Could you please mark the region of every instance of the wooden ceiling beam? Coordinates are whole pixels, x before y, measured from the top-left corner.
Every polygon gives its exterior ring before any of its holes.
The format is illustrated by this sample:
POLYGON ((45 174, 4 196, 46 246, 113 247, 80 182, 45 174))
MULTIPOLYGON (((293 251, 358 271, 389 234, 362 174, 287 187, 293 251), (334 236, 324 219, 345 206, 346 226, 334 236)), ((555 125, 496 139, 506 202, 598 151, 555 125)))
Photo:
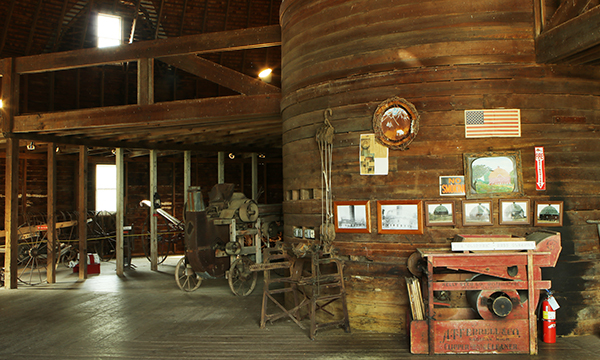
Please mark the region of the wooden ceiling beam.
POLYGON ((560 5, 546 24, 544 30, 548 30, 577 16, 586 9, 589 4, 591 0, 564 0, 560 5))
POLYGON ((244 95, 254 95, 263 94, 280 93, 280 88, 266 83, 262 81, 203 58, 193 54, 191 55, 185 55, 162 58, 161 61, 199 77, 238 92, 244 95))
POLYGON ((234 96, 175 101, 144 105, 129 105, 49 113, 16 116, 13 131, 17 133, 43 131, 55 131, 100 127, 107 129, 114 127, 147 127, 150 132, 150 126, 158 129, 170 122, 184 123, 191 120, 196 127, 233 119, 239 119, 280 116, 280 104, 281 96, 277 94, 266 94, 268 95, 234 96))
POLYGON ((542 63, 558 63, 567 58, 581 52, 600 44, 600 5, 574 18, 541 33, 536 39, 536 54, 537 62, 542 63))
POLYGON ((174 122, 164 123, 158 128, 149 128, 145 126, 133 127, 110 127, 108 132, 106 127, 67 129, 56 131, 38 131, 34 133, 42 135, 88 137, 122 140, 130 139, 134 141, 139 139, 150 140, 156 140, 164 138, 169 139, 174 136, 185 136, 191 134, 206 134, 210 138, 233 132, 233 130, 250 128, 253 129, 261 129, 266 126, 279 126, 281 129, 281 120, 279 116, 275 117, 274 116, 255 119, 242 118, 240 119, 218 119, 211 122, 203 122, 202 126, 198 126, 198 122, 194 120, 183 122, 174 122))
POLYGON ((281 46, 281 30, 279 25, 268 26, 185 36, 174 38, 145 41, 109 48, 93 48, 21 57, 16 59, 16 71, 20 74, 62 70, 132 61, 143 58, 155 58, 159 59, 174 56, 189 54, 201 54, 214 52, 231 51, 277 46, 281 46))
POLYGON ((159 132, 149 132, 146 127, 141 128, 115 129, 109 133, 100 129, 93 131, 68 132, 69 134, 93 137, 97 139, 131 140, 135 141, 138 140, 157 141, 165 138, 180 141, 185 137, 200 134, 206 134, 207 138, 213 140, 223 135, 227 135, 243 129, 250 129, 255 131, 267 127, 278 126, 281 132, 281 120, 274 118, 255 120, 255 121, 240 120, 223 125, 213 125, 201 127, 195 127, 192 125, 180 125, 165 127, 161 127, 159 132))
POLYGON ((45 135, 41 135, 33 133, 20 134, 12 133, 7 135, 6 138, 11 138, 30 141, 52 142, 63 145, 83 145, 91 147, 106 148, 152 149, 161 150, 176 150, 183 151, 187 150, 194 151, 203 151, 212 153, 222 151, 233 151, 246 153, 259 152, 270 154, 281 154, 281 149, 277 149, 272 147, 262 146, 251 147, 246 144, 240 146, 227 144, 213 144, 205 145, 197 143, 165 142, 156 142, 140 141, 136 142, 126 141, 115 141, 99 140, 81 137, 45 135))

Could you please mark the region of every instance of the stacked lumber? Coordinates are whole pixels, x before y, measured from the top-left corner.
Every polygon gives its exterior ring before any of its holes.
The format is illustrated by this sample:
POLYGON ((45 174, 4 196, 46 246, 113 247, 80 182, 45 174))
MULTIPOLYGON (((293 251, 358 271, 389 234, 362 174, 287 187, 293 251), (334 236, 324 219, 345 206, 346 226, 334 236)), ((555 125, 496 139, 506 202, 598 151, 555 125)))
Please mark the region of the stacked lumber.
POLYGON ((412 320, 425 320, 425 308, 422 296, 421 286, 418 278, 414 277, 406 277, 406 281, 411 309, 412 315, 412 320))

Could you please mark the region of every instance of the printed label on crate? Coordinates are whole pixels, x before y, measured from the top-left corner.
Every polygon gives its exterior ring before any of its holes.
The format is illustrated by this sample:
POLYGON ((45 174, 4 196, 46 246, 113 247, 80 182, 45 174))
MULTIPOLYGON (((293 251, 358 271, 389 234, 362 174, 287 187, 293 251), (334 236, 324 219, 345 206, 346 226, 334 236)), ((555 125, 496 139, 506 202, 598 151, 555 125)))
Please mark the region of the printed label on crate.
POLYGON ((505 322, 499 321, 474 320, 438 321, 434 322, 435 332, 435 353, 529 353, 529 336, 527 320, 518 319, 505 322))

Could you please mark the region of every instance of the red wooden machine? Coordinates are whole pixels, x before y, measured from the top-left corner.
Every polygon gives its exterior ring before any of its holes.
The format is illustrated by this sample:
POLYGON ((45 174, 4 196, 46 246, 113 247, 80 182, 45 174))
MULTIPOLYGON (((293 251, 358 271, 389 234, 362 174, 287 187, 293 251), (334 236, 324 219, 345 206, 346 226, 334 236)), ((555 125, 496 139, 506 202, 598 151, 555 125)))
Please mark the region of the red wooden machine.
POLYGON ((551 281, 541 279, 541 267, 555 267, 561 250, 560 232, 539 231, 522 238, 499 235, 457 235, 453 244, 454 251, 447 249, 419 249, 409 260, 409 270, 415 274, 422 270, 427 276, 424 320, 411 320, 410 325, 411 352, 415 354, 508 353, 520 353, 537 354, 537 321, 535 312, 540 296, 540 289, 551 289, 551 281))

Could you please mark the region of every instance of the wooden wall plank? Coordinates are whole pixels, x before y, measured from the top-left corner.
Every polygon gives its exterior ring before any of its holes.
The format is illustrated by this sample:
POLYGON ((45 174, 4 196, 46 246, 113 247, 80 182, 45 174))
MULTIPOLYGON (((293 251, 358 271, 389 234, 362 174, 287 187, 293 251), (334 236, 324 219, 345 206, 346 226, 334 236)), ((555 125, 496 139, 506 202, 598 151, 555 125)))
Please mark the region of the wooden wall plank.
MULTIPOLYGON (((586 272, 598 271, 597 258, 600 245, 596 228, 585 220, 600 218, 600 188, 596 180, 600 174, 597 162, 600 110, 600 73, 596 67, 541 65, 535 63, 533 7, 522 2, 484 1, 457 4, 453 1, 420 2, 416 1, 340 1, 307 3, 293 0, 282 4, 282 94, 284 189, 286 193, 284 239, 289 242, 306 241, 291 236, 294 227, 320 227, 320 199, 299 196, 319 188, 321 172, 315 135, 323 122, 323 111, 332 109, 330 120, 335 130, 331 187, 334 201, 370 200, 372 233, 337 233, 334 243, 338 256, 344 259, 352 281, 348 295, 352 304, 351 315, 361 319, 358 326, 399 330, 406 293, 390 288, 389 284, 400 284, 407 275, 406 260, 417 247, 446 247, 456 234, 512 234, 520 236, 540 230, 532 225, 498 225, 498 199, 493 199, 493 227, 463 227, 461 205, 466 196, 442 197, 439 193, 439 175, 464 175, 463 154, 493 151, 519 150, 521 154, 524 198, 534 201, 560 200, 564 202, 564 225, 553 229, 562 233, 563 251, 559 263, 548 278, 553 278, 556 291, 568 291, 570 282, 579 278, 578 289, 598 286, 586 272), (403 98, 415 105, 420 115, 418 135, 405 151, 389 150, 387 176, 359 176, 360 134, 373 133, 372 120, 374 111, 381 102, 395 96, 403 98), (425 227, 422 235, 378 234, 376 201, 393 199, 454 200, 457 208, 457 225, 425 227), (465 139, 464 110, 514 108, 521 110, 521 137, 465 139), (546 156, 547 191, 535 191, 534 149, 543 145, 546 156), (375 303, 380 299, 383 304, 371 318, 367 313, 368 305, 360 302, 362 296, 375 303), (376 296, 370 284, 388 284, 385 295, 376 296), (384 313, 397 320, 386 322, 384 313)), ((564 299, 577 310, 568 314, 569 327, 561 330, 566 334, 590 329, 590 323, 577 325, 578 311, 584 311, 582 294, 564 299)))

